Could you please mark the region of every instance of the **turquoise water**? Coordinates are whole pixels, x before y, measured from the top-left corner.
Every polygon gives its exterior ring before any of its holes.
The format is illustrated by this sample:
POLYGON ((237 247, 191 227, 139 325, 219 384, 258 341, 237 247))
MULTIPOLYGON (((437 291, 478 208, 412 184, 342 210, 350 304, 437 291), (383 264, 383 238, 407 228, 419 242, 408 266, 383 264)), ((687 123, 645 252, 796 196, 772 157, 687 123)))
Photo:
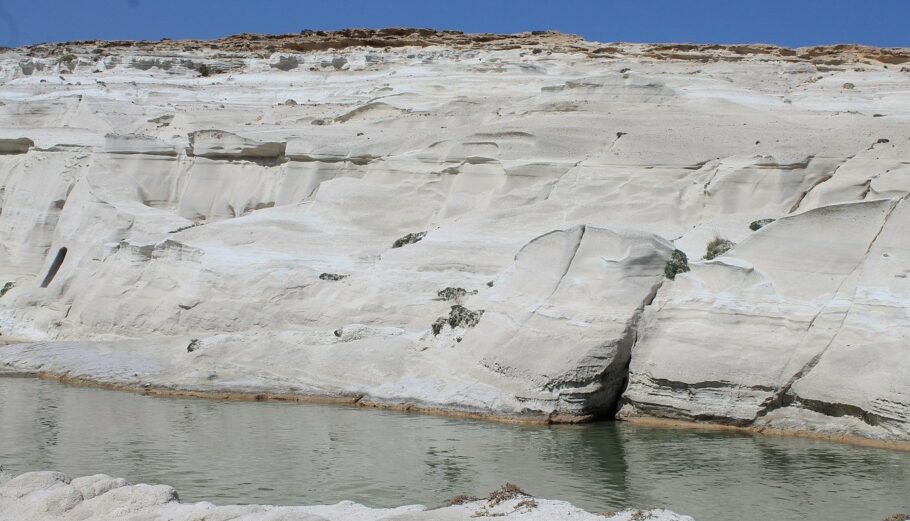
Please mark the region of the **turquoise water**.
POLYGON ((624 507, 666 507, 702 521, 880 520, 893 513, 910 511, 910 453, 800 439, 643 427, 611 422, 577 426, 527 427, 357 408, 279 403, 213 401, 151 397, 128 393, 76 387, 27 378, 0 378, 0 464, 13 474, 31 470, 59 470, 72 477, 100 472, 134 481, 174 485, 183 501, 208 500, 218 504, 241 503, 294 504, 332 503, 349 499, 376 507, 418 503, 435 506, 458 494, 484 495, 509 480, 538 497, 567 500, 590 511, 606 511, 624 507))

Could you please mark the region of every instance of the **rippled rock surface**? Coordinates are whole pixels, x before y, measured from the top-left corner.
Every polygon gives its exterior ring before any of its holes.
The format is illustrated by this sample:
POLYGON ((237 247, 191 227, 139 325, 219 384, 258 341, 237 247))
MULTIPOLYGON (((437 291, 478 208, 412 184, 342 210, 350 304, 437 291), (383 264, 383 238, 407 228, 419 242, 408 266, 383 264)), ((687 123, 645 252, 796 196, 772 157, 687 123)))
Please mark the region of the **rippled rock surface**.
POLYGON ((506 36, 406 30, 350 31, 272 37, 244 35, 211 42, 82 42, 2 51, 0 64, 0 332, 15 344, 0 349, 0 363, 6 371, 39 372, 151 390, 341 399, 366 405, 413 407, 543 421, 655 417, 904 440, 910 439, 910 350, 908 209, 905 201, 910 185, 910 56, 906 50, 843 46, 792 50, 766 46, 602 45, 551 32, 506 36))

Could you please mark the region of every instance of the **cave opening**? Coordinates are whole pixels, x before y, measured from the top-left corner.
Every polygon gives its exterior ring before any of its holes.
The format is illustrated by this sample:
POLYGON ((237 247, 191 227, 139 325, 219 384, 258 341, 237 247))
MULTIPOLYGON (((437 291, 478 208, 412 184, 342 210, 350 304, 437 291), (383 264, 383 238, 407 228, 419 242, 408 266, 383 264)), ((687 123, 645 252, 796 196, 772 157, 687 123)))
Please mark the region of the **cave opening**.
POLYGON ((67 253, 67 247, 61 247, 58 251, 55 258, 48 271, 48 272, 41 285, 42 288, 46 288, 52 281, 61 267, 67 253))

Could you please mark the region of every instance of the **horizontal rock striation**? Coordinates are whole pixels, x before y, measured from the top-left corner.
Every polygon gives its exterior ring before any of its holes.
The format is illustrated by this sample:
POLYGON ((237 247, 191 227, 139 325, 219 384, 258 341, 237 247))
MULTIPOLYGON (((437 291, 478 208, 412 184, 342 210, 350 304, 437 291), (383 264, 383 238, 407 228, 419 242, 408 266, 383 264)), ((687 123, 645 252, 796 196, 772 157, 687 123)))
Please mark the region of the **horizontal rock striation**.
POLYGON ((550 422, 652 417, 910 441, 908 274, 910 255, 904 237, 910 176, 910 58, 906 49, 599 44, 552 32, 492 36, 393 28, 277 36, 242 35, 214 41, 92 42, 46 45, 0 51, 0 334, 0 368, 157 392, 243 394, 248 396, 323 399, 550 422))

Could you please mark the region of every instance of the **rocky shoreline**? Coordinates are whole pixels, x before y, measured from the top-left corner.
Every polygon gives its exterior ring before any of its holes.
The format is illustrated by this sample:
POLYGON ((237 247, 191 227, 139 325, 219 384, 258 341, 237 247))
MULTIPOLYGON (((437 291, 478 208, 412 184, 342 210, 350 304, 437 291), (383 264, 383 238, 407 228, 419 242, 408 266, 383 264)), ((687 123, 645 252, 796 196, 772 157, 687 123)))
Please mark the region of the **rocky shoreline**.
POLYGON ((692 521, 691 517, 678 515, 666 510, 626 510, 600 515, 586 512, 565 502, 537 499, 525 494, 516 486, 507 484, 484 499, 459 496, 443 507, 429 508, 422 505, 412 505, 389 509, 373 508, 347 501, 332 505, 290 507, 258 505, 217 506, 207 502, 181 503, 175 489, 165 485, 129 484, 125 480, 100 474, 70 479, 58 472, 31 472, 12 477, 0 471, 0 521, 98 521, 116 519, 121 521, 159 519, 174 521, 205 519, 241 519, 247 521, 273 521, 293 519, 299 521, 389 521, 500 519, 520 519, 528 521, 626 521, 639 520, 668 521, 692 521))

